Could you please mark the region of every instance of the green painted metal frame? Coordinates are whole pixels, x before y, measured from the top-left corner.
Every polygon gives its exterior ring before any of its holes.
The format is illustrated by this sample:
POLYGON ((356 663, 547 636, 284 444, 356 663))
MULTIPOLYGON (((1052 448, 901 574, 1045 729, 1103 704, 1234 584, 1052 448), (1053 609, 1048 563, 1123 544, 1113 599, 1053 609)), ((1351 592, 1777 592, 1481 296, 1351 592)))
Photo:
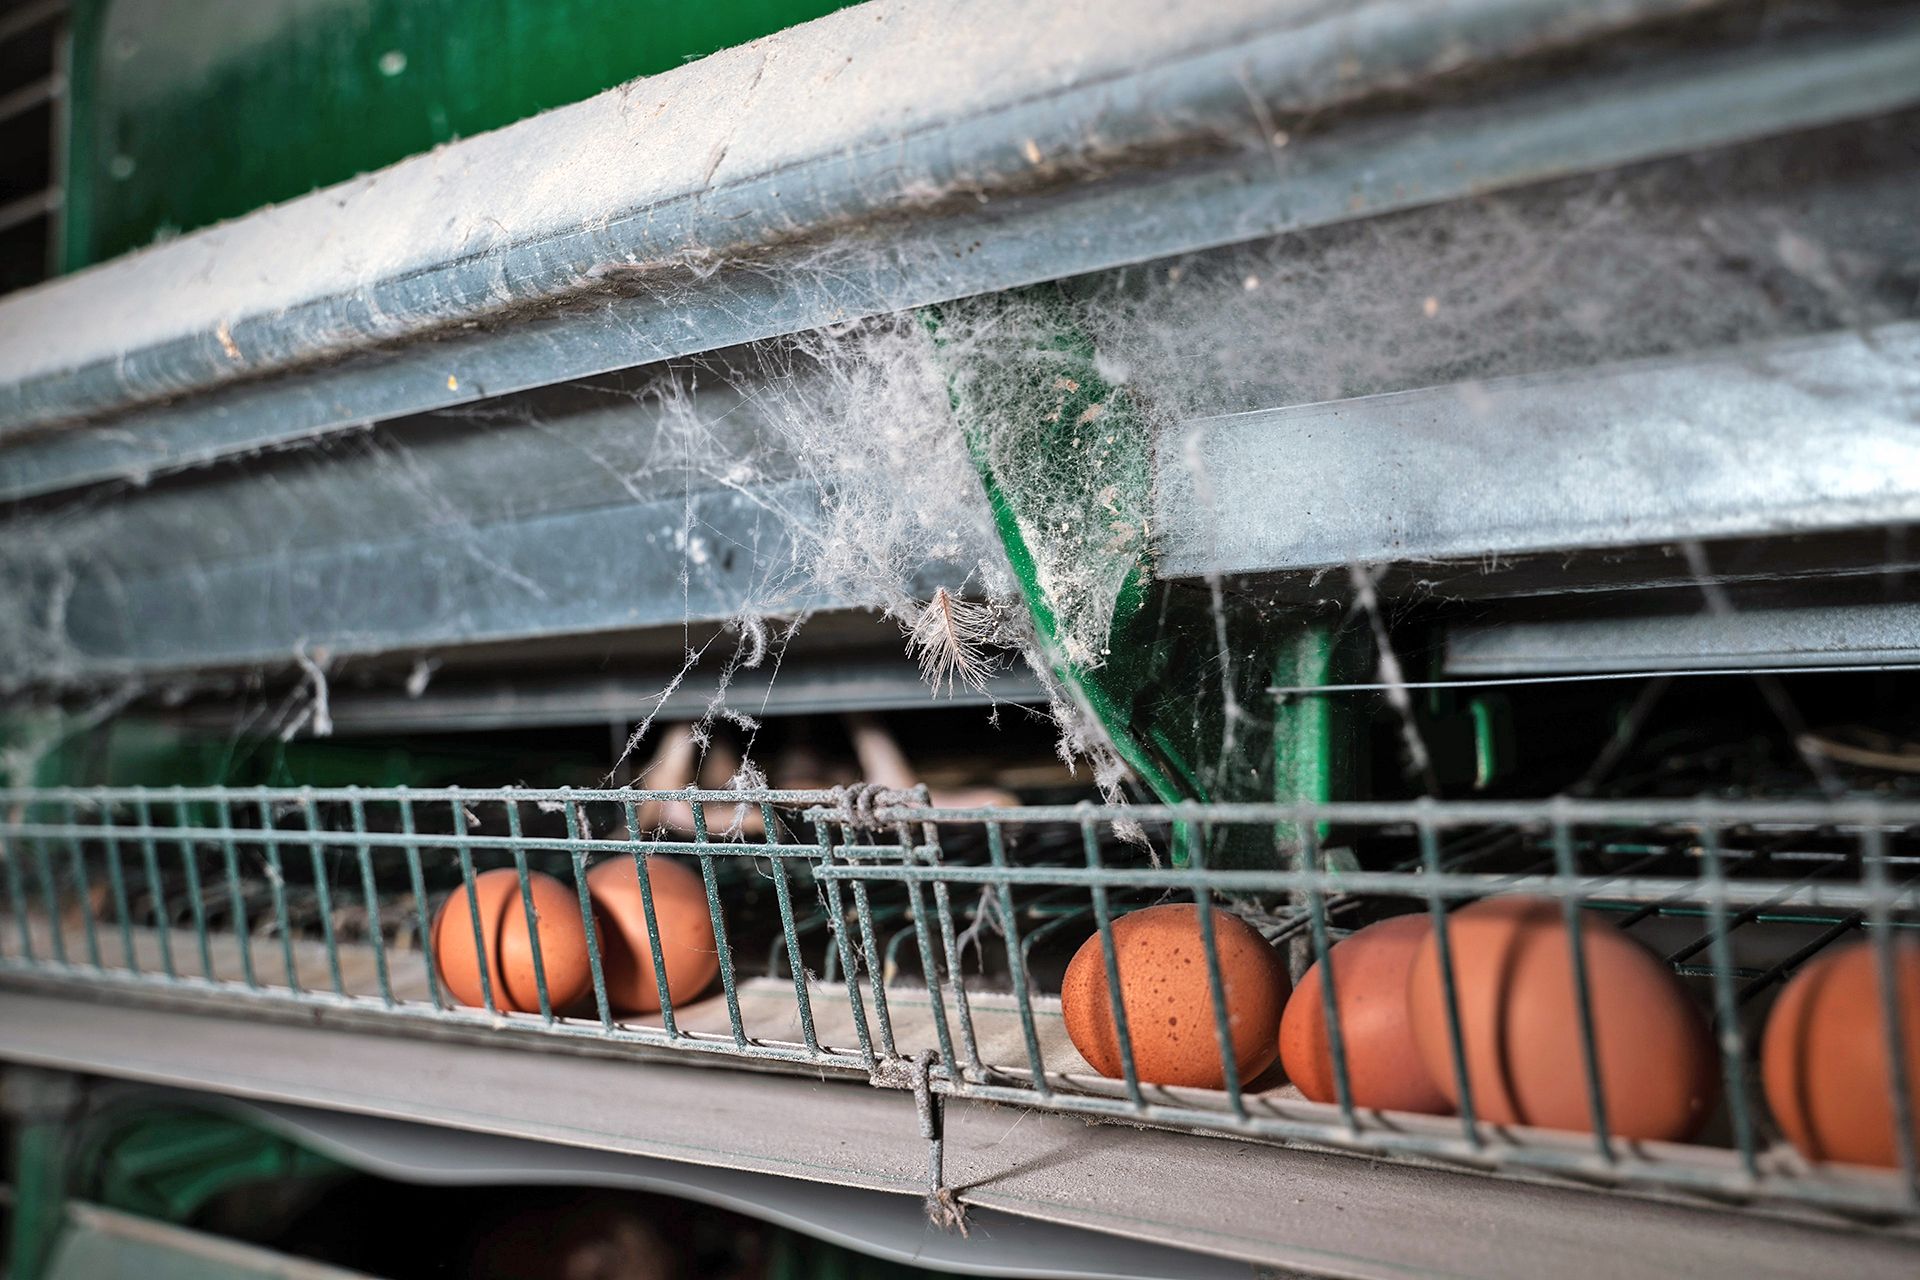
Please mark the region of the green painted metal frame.
POLYGON ((278 1179, 330 1178, 345 1175, 347 1168, 335 1160, 234 1117, 198 1108, 146 1105, 110 1108, 90 1118, 79 1134, 74 1162, 75 1195, 92 1203, 163 1221, 186 1224, 218 1194, 247 1183, 278 1179))
POLYGON ((5 1077, 7 1107, 13 1122, 11 1165, 14 1199, 5 1254, 8 1276, 15 1280, 38 1280, 62 1228, 68 1187, 69 1124, 78 1096, 70 1080, 55 1073, 15 1069, 5 1077))

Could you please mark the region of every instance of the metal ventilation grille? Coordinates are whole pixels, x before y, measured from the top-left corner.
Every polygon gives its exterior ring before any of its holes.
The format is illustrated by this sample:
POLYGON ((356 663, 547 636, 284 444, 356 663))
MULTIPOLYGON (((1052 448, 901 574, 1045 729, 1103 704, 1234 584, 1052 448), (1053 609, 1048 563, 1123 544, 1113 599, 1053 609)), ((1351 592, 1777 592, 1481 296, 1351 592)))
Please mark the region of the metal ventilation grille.
POLYGON ((0 294, 47 279, 57 270, 59 215, 63 202, 62 157, 67 111, 67 79, 64 71, 68 6, 65 0, 5 0, 0 3, 0 265, 0 294))

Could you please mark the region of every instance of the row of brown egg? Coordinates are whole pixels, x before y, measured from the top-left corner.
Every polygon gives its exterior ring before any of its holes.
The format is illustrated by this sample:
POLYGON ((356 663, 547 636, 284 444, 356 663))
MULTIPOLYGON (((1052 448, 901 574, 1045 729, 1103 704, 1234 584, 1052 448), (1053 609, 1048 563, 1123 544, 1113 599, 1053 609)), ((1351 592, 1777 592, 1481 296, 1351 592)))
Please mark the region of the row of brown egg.
MULTIPOLYGON (((1478 1120, 1579 1131, 1592 1129, 1589 1075, 1568 920, 1562 903, 1534 896, 1488 898, 1448 913, 1447 937, 1460 1059, 1457 1063, 1439 940, 1425 914, 1374 923, 1336 944, 1328 953, 1350 1102, 1364 1108, 1448 1115, 1458 1110, 1463 1073, 1478 1120)), ((1788 1140, 1808 1159, 1894 1167, 1898 1162, 1889 1048, 1873 946, 1860 941, 1831 950, 1794 977, 1769 1016, 1762 1043, 1761 1082, 1774 1116, 1788 1140)), ((1705 1020, 1668 964, 1596 912, 1580 912, 1580 940, 1594 1063, 1609 1132, 1623 1139, 1684 1140, 1696 1135, 1719 1094, 1720 1058, 1705 1020)), ((1135 1075, 1141 1083, 1220 1089, 1225 1075, 1198 909, 1169 903, 1118 917, 1110 929, 1135 1075)), ((1278 1063, 1307 1099, 1330 1104, 1338 1098, 1319 962, 1291 994, 1280 956, 1249 924, 1217 908, 1210 916, 1232 1051, 1243 1084, 1278 1063)), ((1111 1079, 1123 1076, 1120 1036, 1109 991, 1107 957, 1096 934, 1076 953, 1062 984, 1062 1013, 1069 1036, 1089 1065, 1111 1079)), ((1920 1116, 1920 943, 1904 942, 1894 952, 1912 1112, 1920 1116)))
MULTIPOLYGON (((453 998, 469 1006, 483 1006, 489 993, 496 1009, 506 1012, 538 1012, 540 978, 544 976, 549 1008, 559 1012, 576 1011, 593 1000, 591 958, 577 891, 555 877, 536 871, 526 871, 525 884, 537 925, 539 972, 535 966, 533 940, 517 870, 498 867, 473 876, 471 895, 464 885, 443 902, 432 922, 431 945, 442 981, 453 998), (487 987, 482 987, 482 956, 487 987)), ((585 877, 610 1011, 617 1014, 649 1014, 662 1008, 639 875, 631 859, 615 858, 598 863, 585 877)), ((648 875, 669 999, 678 1005, 700 994, 718 974, 719 960, 704 882, 698 874, 680 863, 659 857, 648 861, 648 875)))

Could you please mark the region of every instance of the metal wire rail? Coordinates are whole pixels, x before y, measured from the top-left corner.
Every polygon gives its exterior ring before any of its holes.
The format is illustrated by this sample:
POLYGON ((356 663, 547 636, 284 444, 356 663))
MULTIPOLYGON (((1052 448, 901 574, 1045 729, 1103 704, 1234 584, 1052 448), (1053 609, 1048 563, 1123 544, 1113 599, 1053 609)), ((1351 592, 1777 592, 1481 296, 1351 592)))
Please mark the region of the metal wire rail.
POLYGON ((917 793, 879 792, 212 788, 0 789, 0 887, 13 928, 0 931, 0 978, 253 1009, 291 1006, 419 1031, 620 1045, 829 1070, 916 1092, 931 1149, 930 1192, 940 1197, 939 1102, 952 1095, 1471 1167, 1896 1218, 1920 1216, 1920 1178, 1896 938, 1920 924, 1920 804, 1870 802, 1580 801, 931 809, 917 793), (1440 959, 1459 1107, 1454 1118, 1377 1113, 1354 1104, 1339 1001, 1320 984, 1337 1100, 1324 1105, 1238 1074, 1211 906, 1225 905, 1304 962, 1324 959, 1349 921, 1400 903, 1428 912, 1440 959), (1480 1117, 1466 1063, 1448 916, 1475 898, 1540 894, 1565 906, 1590 1122, 1584 1134, 1492 1125, 1480 1117), (1898 1160, 1897 1173, 1809 1163, 1775 1140, 1753 1085, 1751 1009, 1824 947, 1861 932, 1873 940, 1898 1160), (1607 910, 1624 928, 1662 921, 1669 964, 1708 985, 1726 1109, 1722 1142, 1642 1143, 1612 1134, 1599 1070, 1579 907, 1607 910), (1132 907, 1170 900, 1195 902, 1225 1085, 1213 1091, 1142 1080, 1121 992, 1113 922, 1132 907), (505 866, 516 874, 531 946, 538 1011, 511 1010, 481 968, 478 1008, 455 1001, 431 944, 434 899, 465 890, 476 956, 483 951, 477 869, 505 866), (659 1011, 638 1017, 614 1007, 587 872, 607 858, 631 858, 640 887, 659 1011), (668 983, 649 859, 664 855, 697 864, 717 954, 719 996, 676 1003, 668 983), (1049 952, 1092 935, 1099 938, 1121 1062, 1117 1080, 1100 1077, 1049 1023, 1049 952), (529 877, 548 868, 576 891, 591 975, 591 996, 560 1007, 550 993, 529 877), (1788 952, 1741 963, 1746 940, 1791 926, 1788 952), (682 804, 691 839, 648 830, 659 804, 682 804), (1265 842, 1265 865, 1225 865, 1251 832, 1265 842), (1187 828, 1188 866, 1158 864, 1175 826, 1187 828))

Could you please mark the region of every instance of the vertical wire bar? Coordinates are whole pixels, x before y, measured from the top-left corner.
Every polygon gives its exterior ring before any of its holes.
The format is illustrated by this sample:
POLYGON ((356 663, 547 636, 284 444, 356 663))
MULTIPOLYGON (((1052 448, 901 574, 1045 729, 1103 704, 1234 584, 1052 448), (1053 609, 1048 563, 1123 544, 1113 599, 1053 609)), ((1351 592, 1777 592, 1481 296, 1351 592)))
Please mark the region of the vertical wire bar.
MULTIPOLYGON (((718 891, 713 855, 703 852, 698 856, 715 936, 723 988, 732 1034, 736 1047, 745 1049, 747 1042, 739 1006, 734 967, 718 891)), ((709 839, 703 801, 689 796, 689 806, 693 817, 696 843, 707 844, 709 839)))
POLYGON ((500 1011, 490 977, 492 966, 481 917, 470 845, 467 840, 467 810, 459 794, 459 787, 449 788, 455 847, 465 889, 471 927, 477 973, 483 1004, 489 1014, 498 1016, 500 1011))
POLYGON ((183 796, 183 787, 174 786, 173 807, 176 823, 183 833, 176 838, 186 873, 190 908, 203 975, 209 981, 217 980, 217 975, 213 964, 204 898, 204 888, 199 871, 197 842, 184 833, 195 825, 191 808, 183 796))
POLYGON ((237 847, 234 835, 234 820, 229 799, 223 791, 216 803, 216 811, 222 831, 222 850, 229 893, 229 905, 233 918, 233 933, 239 950, 243 978, 246 985, 257 990, 259 986, 251 952, 251 932, 245 907, 237 847))
POLYGON ((1755 1146, 1754 1126, 1745 1084, 1745 1046, 1733 976, 1733 956, 1719 828, 1709 825, 1702 828, 1701 838, 1708 881, 1708 906, 1711 935, 1712 977, 1717 1027, 1717 1040, 1722 1059, 1724 1082, 1734 1139, 1743 1170, 1750 1179, 1757 1179, 1759 1171, 1755 1146))
POLYGON ((19 859, 22 842, 19 836, 0 843, 0 862, 5 862, 5 880, 10 908, 15 920, 21 959, 32 963, 36 958, 28 912, 26 892, 19 864, 19 859))
POLYGON ((1887 1053, 1895 1134, 1895 1145, 1908 1205, 1920 1204, 1920 1152, 1916 1152, 1915 1118, 1909 1084, 1917 1064, 1908 1061, 1907 1048, 1892 916, 1893 893, 1886 870, 1885 832, 1878 823, 1871 823, 1860 834, 1860 848, 1864 877, 1870 891, 1869 911, 1887 1053))
POLYGON ((107 863, 110 891, 113 901, 124 960, 128 972, 140 972, 131 924, 131 915, 122 860, 122 851, 113 817, 112 803, 104 796, 104 788, 100 788, 95 803, 101 815, 101 834, 107 863))
POLYGON ((958 1078, 950 1028, 948 1024, 945 1003, 941 989, 940 973, 933 946, 933 930, 928 927, 928 909, 923 885, 918 879, 907 882, 915 925, 914 934, 923 970, 923 975, 928 994, 942 1066, 950 1080, 958 1078))
MULTIPOLYGON (((1566 925, 1584 1074, 1596 1146, 1603 1159, 1612 1162, 1616 1157, 1610 1134, 1591 1005, 1591 995, 1583 942, 1583 922, 1579 897, 1570 888, 1562 897, 1563 914, 1566 925)), ((1578 874, 1570 828, 1564 816, 1555 815, 1552 820, 1552 841, 1556 871, 1562 879, 1573 880, 1578 874)))
POLYGON ((875 1014, 882 1052, 889 1059, 899 1057, 893 1032, 885 988, 883 963, 879 954, 873 913, 866 882, 856 878, 851 884, 864 957, 874 1000, 875 1014))
POLYGON ((346 994, 333 918, 331 890, 321 842, 317 837, 321 829, 311 787, 302 787, 300 797, 300 805, 305 825, 310 838, 308 844, 317 897, 317 903, 332 986, 336 994, 346 994))
MULTIPOLYGON (((50 945, 54 962, 65 967, 70 963, 65 944, 59 889, 44 837, 33 837, 28 842, 33 851, 37 877, 40 883, 41 895, 48 920, 50 945)), ((33 806, 29 805, 28 811, 31 816, 33 806)))
POLYGON ((983 1075, 977 1039, 969 1005, 953 919, 949 886, 943 881, 936 881, 933 886, 936 911, 941 930, 949 983, 953 993, 960 1032, 961 1048, 966 1069, 976 1077, 983 1075))
MULTIPOLYGON (((1113 923, 1105 885, 1096 878, 1090 889, 1106 974, 1111 1012, 1114 1022, 1124 1084, 1129 1100, 1136 1110, 1144 1110, 1146 1106, 1138 1078, 1112 927, 1113 923)), ((1103 863, 1095 821, 1089 817, 1081 820, 1082 839, 1087 865, 1096 874, 1102 869, 1103 863)))
POLYGON ((396 1003, 392 990, 385 947, 384 926, 380 912, 377 885, 367 827, 364 801, 358 787, 349 787, 349 804, 351 819, 356 837, 356 854, 361 873, 362 888, 367 914, 367 932, 374 958, 378 988, 384 1004, 391 1009, 396 1003))
MULTIPOLYGON (((924 976, 927 981, 943 1068, 949 1081, 962 1078, 957 1069, 944 992, 938 980, 938 961, 933 952, 933 937, 927 929, 922 883, 910 881, 911 908, 924 976)), ((978 1058, 958 968, 949 968, 948 980, 955 990, 955 1003, 962 1017, 963 1047, 968 1051, 970 1064, 978 1071, 978 1058)), ((949 944, 944 950, 953 957, 950 893, 946 884, 935 882, 936 923, 949 944)), ((895 828, 903 866, 918 862, 911 823, 897 822, 895 828)), ((937 864, 941 858, 936 827, 932 822, 922 823, 923 843, 931 851, 930 864, 937 864)), ((914 788, 915 799, 924 806, 931 802, 925 785, 914 788)))
POLYGON ((297 995, 302 989, 295 956, 292 930, 286 892, 284 867, 279 843, 274 834, 278 828, 271 801, 263 792, 256 801, 263 832, 263 847, 275 920, 289 990, 297 995))
POLYGON ((412 798, 407 787, 401 785, 395 793, 402 832, 407 839, 405 851, 425 976, 431 1002, 436 1009, 449 1009, 450 1003, 442 993, 439 982, 420 849, 413 838, 418 833, 412 798))
MULTIPOLYGON (((947 977, 960 1027, 961 1048, 967 1069, 977 1078, 983 1076, 977 1041, 968 1000, 953 921, 950 885, 937 879, 933 884, 934 906, 947 968, 947 977)), ((946 1062, 949 1079, 955 1079, 955 1064, 950 1050, 951 1038, 943 999, 936 1007, 941 1044, 947 1047, 946 1062)), ((897 831, 904 861, 911 863, 916 857, 911 823, 897 823, 897 831)), ((941 858, 937 825, 928 821, 921 824, 923 844, 932 851, 932 859, 936 864, 941 858)), ((924 784, 914 787, 914 799, 921 807, 931 805, 930 794, 924 784)), ((923 933, 915 935, 924 938, 923 969, 933 941, 923 933)), ((920 885, 913 885, 916 913, 920 907, 920 885)), ((930 979, 930 989, 937 987, 937 979, 930 979)))
POLYGON ((585 932, 591 979, 596 1009, 603 1031, 612 1032, 613 1025, 603 968, 601 950, 595 916, 586 877, 585 852, 579 810, 569 793, 572 788, 563 786, 561 790, 564 813, 569 842, 569 855, 585 932))
MULTIPOLYGON (((850 1008, 863 1062, 871 1072, 876 1063, 872 1041, 858 980, 858 966, 851 943, 847 936, 845 908, 839 879, 828 877, 825 882, 831 931, 844 973, 850 1008)), ((813 821, 817 847, 817 867, 826 868, 832 863, 832 846, 829 826, 824 819, 816 817, 813 821)))
MULTIPOLYGON (((1336 1103, 1350 1133, 1358 1134, 1359 1126, 1353 1103, 1348 1063, 1329 943, 1324 892, 1317 882, 1306 890, 1312 946, 1320 975, 1320 996, 1334 1078, 1336 1103)), ((1299 832, 1306 869, 1316 873, 1324 871, 1318 823, 1302 824, 1299 832)))
POLYGON ((164 973, 170 981, 178 978, 172 950, 170 922, 166 907, 164 885, 159 870, 157 844, 152 833, 154 829, 150 800, 143 789, 134 800, 136 822, 141 832, 140 843, 144 875, 152 901, 151 907, 164 973))
MULTIPOLYGON (((50 944, 54 962, 64 967, 70 963, 65 944, 59 890, 44 837, 33 837, 30 842, 34 855, 48 919, 50 944)), ((33 806, 29 805, 28 811, 31 815, 33 806)))
MULTIPOLYGON (((1216 943, 1211 890, 1203 883, 1194 890, 1201 942, 1206 965, 1215 1031, 1223 1068, 1224 1084, 1230 1107, 1238 1118, 1245 1119, 1247 1112, 1242 1095, 1239 1068, 1232 1035, 1230 1014, 1216 943)), ((1188 820, 1181 823, 1189 842, 1189 866, 1198 873, 1205 870, 1204 834, 1198 822, 1188 820)))
MULTIPOLYGON (((1046 1074, 1041 1047, 1034 1020, 1021 940, 1016 919, 1011 886, 1005 878, 997 878, 994 887, 1025 1049, 1034 1089, 1042 1100, 1050 1099, 1052 1091, 1046 1074)), ((991 867, 997 870, 1006 870, 1007 862, 1002 824, 990 821, 985 825, 991 867)))
MULTIPOLYGON (((1477 1124, 1460 1017, 1456 976, 1451 947, 1446 897, 1437 887, 1429 889, 1428 904, 1442 986, 1451 1061, 1464 1135, 1471 1146, 1477 1148, 1484 1143, 1477 1124)), ((1443 871, 1436 830, 1424 812, 1417 823, 1422 865, 1430 884, 1436 884, 1443 871)))
POLYGON ((641 838, 635 801, 630 797, 623 797, 623 809, 629 840, 637 843, 631 853, 641 894, 643 916, 646 928, 664 1031, 671 1039, 679 1035, 667 978, 663 949, 650 877, 649 863, 651 855, 636 847, 641 838))
MULTIPOLYGON (((820 1052, 805 969, 802 961, 791 899, 791 892, 785 858, 775 852, 771 857, 778 909, 796 996, 796 1002, 805 1046, 813 1053, 820 1052)), ((779 843, 778 832, 772 805, 764 802, 761 806, 765 844, 777 848, 779 843)))
POLYGON ((524 917, 528 932, 539 1014, 545 1023, 552 1024, 555 1018, 546 975, 536 908, 533 899, 526 851, 517 796, 509 796, 504 802, 511 847, 511 853, 518 882, 524 917))
POLYGON ((104 970, 94 915, 91 886, 80 841, 78 815, 74 801, 69 797, 62 802, 63 819, 67 832, 65 839, 70 866, 81 911, 85 945, 90 965, 97 970, 104 970))

